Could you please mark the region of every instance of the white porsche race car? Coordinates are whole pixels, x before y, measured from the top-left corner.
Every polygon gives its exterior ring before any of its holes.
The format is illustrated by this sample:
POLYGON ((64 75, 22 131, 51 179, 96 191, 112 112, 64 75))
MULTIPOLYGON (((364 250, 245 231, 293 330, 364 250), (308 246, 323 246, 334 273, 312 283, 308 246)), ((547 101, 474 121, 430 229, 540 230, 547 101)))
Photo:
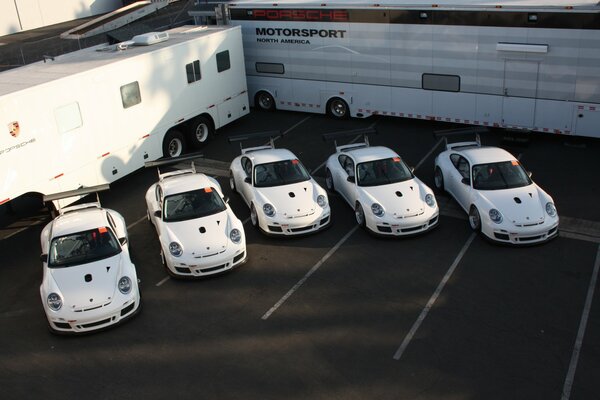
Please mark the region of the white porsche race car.
MULTIPOLYGON (((386 147, 376 146, 370 147, 367 140, 363 143, 336 146, 336 153, 329 157, 326 164, 326 183, 328 190, 338 192, 354 210, 357 223, 377 235, 395 236, 412 235, 425 232, 437 226, 439 218, 439 210, 433 191, 415 176, 412 171, 402 160, 398 154, 386 147)), ((342 136, 349 136, 345 132, 342 136)))
MULTIPOLYGON (((123 321, 135 315, 140 308, 140 294, 136 269, 130 258, 126 225, 122 216, 116 211, 103 208, 97 202, 72 206, 59 210, 59 215, 43 228, 41 236, 43 276, 40 293, 50 330, 54 333, 83 333, 105 328, 123 321)), ((53 195, 45 196, 46 201, 108 189, 108 185, 98 187, 69 192, 69 196, 53 195)))
POLYGON ((505 150, 495 147, 484 147, 479 140, 471 142, 461 142, 446 145, 446 149, 435 158, 435 185, 437 189, 449 192, 469 215, 469 222, 472 229, 483 234, 488 238, 494 241, 519 245, 543 242, 558 236, 559 217, 552 198, 529 178, 530 176, 515 157, 505 150))
MULTIPOLYGON (((252 225, 259 228, 263 233, 271 235, 296 235, 316 232, 328 226, 331 221, 331 212, 326 192, 309 174, 303 165, 291 151, 284 149, 276 149, 271 145, 243 149, 242 154, 233 160, 230 167, 230 185, 232 190, 239 193, 249 208, 252 225)), ((233 137, 229 141, 235 141, 239 138, 233 137)))
MULTIPOLYGON (((176 277, 200 277, 225 272, 246 262, 247 258, 245 236, 243 225, 230 208, 218 182, 214 179, 196 171, 193 162, 191 168, 172 172, 159 173, 159 181, 151 186, 146 193, 146 198, 148 220, 155 226, 161 246, 161 258, 169 273, 176 277)), ((171 164, 183 160, 179 158, 147 163, 146 166, 171 164)))

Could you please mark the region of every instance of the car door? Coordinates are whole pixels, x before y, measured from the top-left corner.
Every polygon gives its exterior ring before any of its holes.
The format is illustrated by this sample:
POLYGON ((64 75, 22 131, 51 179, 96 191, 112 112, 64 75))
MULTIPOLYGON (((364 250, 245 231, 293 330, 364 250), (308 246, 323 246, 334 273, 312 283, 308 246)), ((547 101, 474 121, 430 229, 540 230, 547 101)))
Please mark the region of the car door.
POLYGON ((339 175, 340 179, 336 182, 336 186, 339 192, 352 207, 354 207, 356 196, 355 194, 356 192, 355 182, 348 181, 348 177, 355 177, 355 164, 351 157, 345 154, 341 154, 338 158, 338 163, 339 161, 341 167, 339 175))
POLYGON ((466 158, 458 154, 451 154, 450 158, 453 168, 450 168, 450 180, 448 189, 460 205, 466 210, 467 210, 469 206, 471 189, 470 174, 470 165, 466 158), (466 178, 468 181, 463 182, 466 178))
POLYGON ((149 205, 148 213, 152 223, 158 228, 157 224, 160 220, 160 217, 157 217, 154 215, 157 210, 161 210, 162 193, 162 189, 159 183, 155 187, 153 198, 150 200, 149 205))
POLYGON ((251 160, 247 157, 242 157, 240 161, 241 161, 242 171, 243 171, 242 178, 240 182, 236 182, 237 187, 245 202, 249 206, 253 199, 253 194, 252 179, 253 164, 251 160), (249 178, 249 182, 247 182, 247 178, 249 178))

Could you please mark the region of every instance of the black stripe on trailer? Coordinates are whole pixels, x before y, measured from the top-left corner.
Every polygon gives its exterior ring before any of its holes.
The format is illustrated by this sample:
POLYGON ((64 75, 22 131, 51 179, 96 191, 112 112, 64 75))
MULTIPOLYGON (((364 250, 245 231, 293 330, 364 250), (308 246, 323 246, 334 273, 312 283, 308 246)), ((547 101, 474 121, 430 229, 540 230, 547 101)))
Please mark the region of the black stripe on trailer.
POLYGON ((79 196, 83 196, 89 194, 107 190, 110 188, 110 184, 103 184, 99 185, 61 192, 43 196, 43 202, 51 201, 73 197, 79 196))
POLYGON ((247 140, 266 138, 274 139, 283 136, 280 130, 272 130, 270 131, 258 132, 232 136, 228 137, 229 143, 246 141, 247 140))

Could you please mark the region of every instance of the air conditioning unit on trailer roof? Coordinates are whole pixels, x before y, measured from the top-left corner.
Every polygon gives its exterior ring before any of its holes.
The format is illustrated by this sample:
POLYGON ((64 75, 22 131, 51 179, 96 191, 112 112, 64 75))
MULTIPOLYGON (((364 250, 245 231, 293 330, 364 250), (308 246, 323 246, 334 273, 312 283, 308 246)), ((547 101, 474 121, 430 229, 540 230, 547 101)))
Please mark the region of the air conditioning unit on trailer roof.
POLYGON ((144 34, 133 36, 132 41, 137 45, 150 45, 158 43, 165 41, 169 39, 169 34, 166 32, 149 32, 144 34))

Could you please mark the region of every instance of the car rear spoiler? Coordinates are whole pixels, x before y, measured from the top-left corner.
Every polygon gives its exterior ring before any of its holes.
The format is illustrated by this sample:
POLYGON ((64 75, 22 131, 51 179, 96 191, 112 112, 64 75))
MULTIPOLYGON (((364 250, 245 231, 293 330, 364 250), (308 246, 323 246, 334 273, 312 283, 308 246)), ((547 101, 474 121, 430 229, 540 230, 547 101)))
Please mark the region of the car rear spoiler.
POLYGON ((270 131, 258 132, 232 136, 228 138, 229 143, 240 142, 240 150, 242 154, 254 151, 266 149, 271 149, 275 148, 274 144, 274 140, 280 137, 285 136, 278 130, 272 130, 270 131), (256 139, 260 139, 262 138, 269 138, 269 143, 261 146, 250 147, 244 148, 242 142, 249 140, 256 139))
POLYGON ((365 147, 369 147, 369 142, 368 135, 377 134, 377 130, 374 128, 363 128, 359 129, 349 130, 344 131, 334 132, 322 134, 323 141, 334 141, 334 146, 336 147, 336 151, 342 151, 347 149, 365 147), (354 137, 353 141, 348 144, 338 146, 336 139, 345 138, 348 137, 354 137), (362 135, 363 137, 363 143, 353 143, 362 135))
POLYGON ((56 201, 62 199, 74 197, 82 197, 92 193, 96 193, 96 202, 90 203, 69 207, 68 206, 69 210, 80 209, 92 207, 100 207, 100 202, 98 192, 107 190, 110 188, 109 184, 96 185, 98 186, 85 187, 73 190, 61 192, 56 193, 43 196, 43 202, 48 202, 53 201, 57 205, 57 209, 59 214, 63 214, 64 209, 60 208, 60 202, 56 201))
POLYGON ((467 147, 481 147, 480 133, 487 133, 490 131, 485 127, 471 127, 467 128, 460 128, 443 130, 435 131, 434 134, 435 137, 443 137, 445 145, 446 150, 462 148, 467 147), (460 142, 448 143, 448 136, 469 135, 475 134, 475 141, 464 141, 460 142))
POLYGON ((157 167, 158 174, 159 180, 169 176, 188 173, 196 173, 196 169, 195 167, 194 160, 199 158, 203 158, 205 156, 201 153, 193 153, 182 156, 169 158, 164 158, 144 163, 144 167, 148 168, 153 167, 157 167), (161 174, 159 166, 166 166, 180 163, 187 160, 191 160, 191 169, 185 169, 164 173, 161 174))

